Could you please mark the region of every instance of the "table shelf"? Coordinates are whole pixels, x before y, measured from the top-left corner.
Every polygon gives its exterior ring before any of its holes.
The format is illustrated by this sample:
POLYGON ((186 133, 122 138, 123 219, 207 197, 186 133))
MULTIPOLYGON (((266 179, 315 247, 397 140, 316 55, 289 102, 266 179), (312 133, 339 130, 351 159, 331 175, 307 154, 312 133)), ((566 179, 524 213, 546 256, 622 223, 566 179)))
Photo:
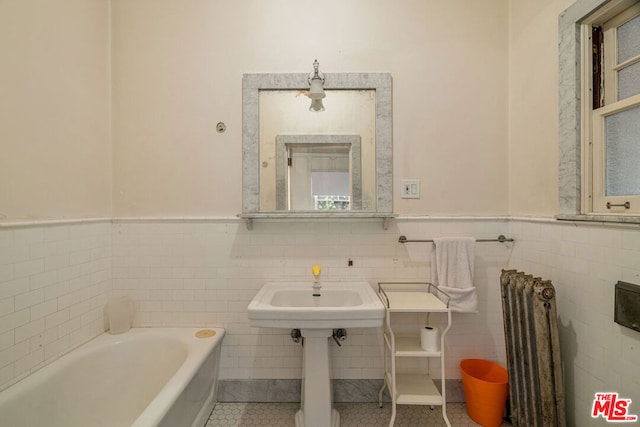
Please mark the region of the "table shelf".
POLYGON ((421 346, 420 336, 417 334, 395 334, 395 357, 441 357, 441 351, 425 351, 421 346))
POLYGON ((451 312, 448 306, 449 297, 433 284, 420 282, 381 282, 378 286, 378 294, 385 307, 385 320, 383 328, 384 344, 384 363, 385 377, 384 384, 379 393, 379 403, 382 408, 382 395, 385 388, 389 390, 392 402, 392 413, 389 426, 394 426, 397 410, 396 406, 400 404, 417 405, 442 406, 443 418, 447 426, 451 427, 446 412, 445 363, 444 339, 451 325, 451 312), (394 313, 440 313, 447 318, 446 326, 441 333, 439 351, 426 351, 422 349, 420 334, 394 333, 392 318, 394 313), (437 388, 434 381, 427 372, 409 373, 397 373, 395 360, 399 358, 439 358, 441 375, 441 391, 437 388))

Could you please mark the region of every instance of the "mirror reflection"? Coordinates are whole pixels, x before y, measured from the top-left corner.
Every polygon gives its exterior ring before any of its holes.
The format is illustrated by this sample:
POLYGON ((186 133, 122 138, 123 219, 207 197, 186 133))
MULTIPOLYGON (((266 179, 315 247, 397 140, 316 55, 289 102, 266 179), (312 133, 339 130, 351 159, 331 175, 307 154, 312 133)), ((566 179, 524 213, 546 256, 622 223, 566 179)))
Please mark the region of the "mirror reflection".
POLYGON ((362 210, 362 160, 361 139, 359 135, 277 135, 276 140, 276 210, 311 211, 336 211, 362 210))
POLYGON ((243 205, 241 217, 245 218, 249 228, 253 218, 392 218, 393 182, 392 159, 392 87, 391 75, 387 73, 333 73, 327 76, 323 87, 327 95, 322 100, 326 109, 321 112, 309 112, 309 75, 302 73, 282 74, 243 74, 242 183, 243 205), (286 167, 287 158, 298 158, 307 166, 301 170, 286 167))
POLYGON ((325 111, 311 114, 308 109, 309 100, 303 91, 295 90, 260 90, 259 95, 259 153, 260 211, 375 211, 376 189, 376 103, 375 90, 326 90, 325 111))

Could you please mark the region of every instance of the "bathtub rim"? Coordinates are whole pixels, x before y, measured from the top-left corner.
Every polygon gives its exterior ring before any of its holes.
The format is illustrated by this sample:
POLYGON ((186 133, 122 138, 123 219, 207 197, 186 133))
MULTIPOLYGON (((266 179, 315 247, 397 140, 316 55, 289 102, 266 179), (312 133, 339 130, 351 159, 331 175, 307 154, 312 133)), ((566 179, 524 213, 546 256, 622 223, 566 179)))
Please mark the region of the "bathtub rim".
MULTIPOLYGON (((136 419, 131 427, 154 425, 159 425, 170 410, 171 406, 184 391, 210 354, 220 348, 225 332, 223 328, 150 328, 131 328, 142 334, 148 334, 155 330, 177 334, 176 338, 186 343, 189 349, 186 359, 160 391, 136 419), (208 338, 196 338, 195 333, 203 329, 210 329, 216 331, 215 336, 208 338), (181 335, 189 330, 190 334, 181 335), (198 351, 191 351, 195 347, 198 351)), ((115 336, 127 335, 125 333, 115 336)))
MULTIPOLYGON (((33 388, 48 380, 57 373, 65 369, 73 369, 74 363, 85 357, 90 357, 92 353, 119 343, 124 343, 143 339, 152 340, 156 338, 176 340, 186 345, 187 353, 186 358, 144 409, 138 414, 131 427, 158 425, 168 412, 173 404, 189 384, 209 355, 215 351, 219 352, 226 332, 223 328, 217 327, 136 327, 124 333, 115 335, 105 332, 71 350, 50 363, 31 373, 17 382, 2 390, 2 400, 8 401, 17 396, 27 393, 33 388), (194 333, 204 329, 210 329, 216 332, 215 336, 207 338, 197 338, 194 333)), ((219 366, 219 358, 216 362, 216 367, 219 366)), ((217 374, 213 381, 218 381, 217 374)))

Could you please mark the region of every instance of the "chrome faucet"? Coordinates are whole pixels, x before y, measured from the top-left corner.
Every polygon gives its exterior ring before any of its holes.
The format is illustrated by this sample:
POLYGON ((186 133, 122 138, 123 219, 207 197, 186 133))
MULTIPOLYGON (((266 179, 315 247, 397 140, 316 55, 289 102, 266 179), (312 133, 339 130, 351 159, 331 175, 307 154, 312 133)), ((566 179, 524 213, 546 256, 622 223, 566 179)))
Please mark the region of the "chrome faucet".
POLYGON ((321 286, 320 279, 321 269, 319 265, 314 265, 312 268, 312 272, 314 277, 314 281, 312 286, 313 288, 313 296, 320 296, 320 292, 321 286))

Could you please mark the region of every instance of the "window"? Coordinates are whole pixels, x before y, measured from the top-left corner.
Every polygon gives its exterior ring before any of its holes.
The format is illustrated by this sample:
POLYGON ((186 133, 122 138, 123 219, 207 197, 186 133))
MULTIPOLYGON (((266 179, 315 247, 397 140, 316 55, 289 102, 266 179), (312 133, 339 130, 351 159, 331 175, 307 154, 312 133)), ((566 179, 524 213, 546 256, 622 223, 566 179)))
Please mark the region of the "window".
POLYGON ((289 160, 288 165, 288 195, 289 209, 296 211, 309 211, 350 210, 349 204, 352 187, 351 176, 351 147, 347 145, 305 144, 301 145, 287 144, 289 160))
POLYGON ((617 1, 593 15, 583 27, 583 50, 584 65, 583 78, 584 85, 582 100, 592 100, 583 103, 583 151, 586 155, 583 172, 584 203, 583 208, 587 213, 625 215, 640 215, 640 3, 636 2, 629 7, 629 2, 617 1))

